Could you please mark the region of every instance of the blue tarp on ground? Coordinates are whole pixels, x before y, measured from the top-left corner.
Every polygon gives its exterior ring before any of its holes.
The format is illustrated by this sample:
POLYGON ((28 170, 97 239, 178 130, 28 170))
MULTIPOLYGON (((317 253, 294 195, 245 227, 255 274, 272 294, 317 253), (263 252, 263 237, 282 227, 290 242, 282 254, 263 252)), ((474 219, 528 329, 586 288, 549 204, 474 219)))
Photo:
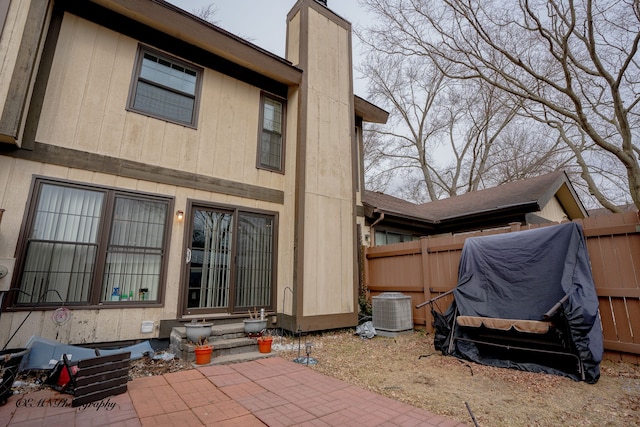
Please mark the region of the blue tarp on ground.
MULTIPOLYGON (((453 317, 457 309, 458 315, 508 319, 541 320, 544 314, 567 294, 568 298, 562 307, 562 321, 566 323, 575 352, 583 363, 585 372, 585 381, 595 384, 600 374, 599 366, 603 353, 603 340, 598 309, 598 302, 585 240, 581 226, 575 222, 526 231, 470 238, 465 241, 459 267, 458 284, 454 291, 454 301, 445 314, 445 318, 436 319, 437 348, 445 353, 449 351, 449 336, 453 317)), ((522 363, 485 354, 473 343, 455 341, 455 345, 450 354, 487 365, 507 367, 536 372, 546 372, 580 379, 573 373, 557 369, 547 363, 548 356, 540 355, 539 360, 532 363, 522 363)))
MULTIPOLYGON (((58 361, 62 361, 62 355, 66 353, 70 360, 75 361, 96 357, 95 349, 91 348, 76 346, 62 343, 34 335, 30 338, 25 347, 30 350, 23 358, 20 367, 20 371, 25 370, 43 370, 52 369, 58 361)), ((154 351, 148 340, 134 345, 115 349, 99 349, 100 356, 103 356, 127 352, 131 352, 130 358, 133 360, 139 359, 146 355, 153 355, 154 351)))

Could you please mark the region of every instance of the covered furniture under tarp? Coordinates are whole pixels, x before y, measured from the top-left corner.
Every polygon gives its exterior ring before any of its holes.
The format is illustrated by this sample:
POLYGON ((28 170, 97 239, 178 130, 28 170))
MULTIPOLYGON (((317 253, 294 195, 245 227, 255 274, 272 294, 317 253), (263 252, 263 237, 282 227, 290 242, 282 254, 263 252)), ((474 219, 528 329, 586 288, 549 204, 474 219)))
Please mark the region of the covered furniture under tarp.
POLYGON ((465 241, 459 267, 458 283, 453 292, 454 300, 444 314, 438 312, 432 300, 425 303, 431 303, 436 332, 435 347, 443 353, 487 365, 561 375, 592 383, 596 383, 600 375, 599 366, 603 353, 603 341, 598 309, 598 301, 592 277, 590 263, 581 226, 575 222, 524 231, 470 238, 465 241))

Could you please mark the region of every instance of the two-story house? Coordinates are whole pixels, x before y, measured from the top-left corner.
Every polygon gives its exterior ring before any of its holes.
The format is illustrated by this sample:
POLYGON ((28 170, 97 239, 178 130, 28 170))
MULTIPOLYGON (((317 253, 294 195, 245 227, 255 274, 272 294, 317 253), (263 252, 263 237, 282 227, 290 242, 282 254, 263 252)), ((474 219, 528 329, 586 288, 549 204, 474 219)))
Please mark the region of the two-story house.
POLYGON ((309 331, 357 325, 358 244, 356 219, 363 191, 361 172, 361 129, 363 121, 385 122, 387 113, 353 94, 351 25, 316 0, 298 0, 287 16, 286 59, 277 56, 161 0, 12 0, 0 2, 0 162, 0 288, 4 301, 0 325, 0 342, 20 347, 34 334, 72 344, 121 341, 158 337, 163 325, 194 319, 236 319, 264 307, 273 327, 309 331))

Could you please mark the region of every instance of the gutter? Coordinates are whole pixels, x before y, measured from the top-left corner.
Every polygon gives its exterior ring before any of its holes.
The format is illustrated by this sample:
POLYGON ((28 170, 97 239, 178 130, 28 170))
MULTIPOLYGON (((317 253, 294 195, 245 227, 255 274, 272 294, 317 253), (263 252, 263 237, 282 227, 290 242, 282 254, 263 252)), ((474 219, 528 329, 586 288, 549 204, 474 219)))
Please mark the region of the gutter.
MULTIPOLYGON (((374 221, 370 226, 370 230, 371 240, 370 246, 375 246, 375 226, 384 220, 385 216, 384 212, 379 212, 380 214, 379 218, 374 221)), ((373 211, 376 212, 377 210, 373 211)))
POLYGON ((475 211, 467 213, 463 215, 455 216, 444 217, 439 219, 434 223, 441 224, 445 222, 459 221, 485 216, 491 214, 495 214, 506 211, 508 212, 516 210, 520 208, 530 207, 540 209, 538 202, 534 200, 535 201, 530 201, 498 206, 482 210, 475 211))

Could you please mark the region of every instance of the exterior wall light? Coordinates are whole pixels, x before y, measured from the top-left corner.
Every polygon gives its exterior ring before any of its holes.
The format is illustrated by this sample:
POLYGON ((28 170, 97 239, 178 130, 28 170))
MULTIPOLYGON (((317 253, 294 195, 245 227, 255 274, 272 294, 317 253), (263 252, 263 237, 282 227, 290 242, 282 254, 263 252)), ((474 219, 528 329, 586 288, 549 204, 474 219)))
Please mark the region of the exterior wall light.
POLYGON ((178 210, 177 212, 176 210, 176 214, 177 220, 183 220, 184 216, 184 212, 182 210, 178 210))

